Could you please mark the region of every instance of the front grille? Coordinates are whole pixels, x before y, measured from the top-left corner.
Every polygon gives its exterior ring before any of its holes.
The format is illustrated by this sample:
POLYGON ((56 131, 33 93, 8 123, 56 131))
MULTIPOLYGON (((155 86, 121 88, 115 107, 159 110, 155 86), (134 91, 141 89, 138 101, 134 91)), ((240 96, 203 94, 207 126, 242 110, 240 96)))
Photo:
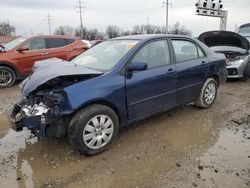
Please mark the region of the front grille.
POLYGON ((227 69, 228 73, 229 76, 233 76, 238 75, 238 70, 235 68, 229 68, 227 69))

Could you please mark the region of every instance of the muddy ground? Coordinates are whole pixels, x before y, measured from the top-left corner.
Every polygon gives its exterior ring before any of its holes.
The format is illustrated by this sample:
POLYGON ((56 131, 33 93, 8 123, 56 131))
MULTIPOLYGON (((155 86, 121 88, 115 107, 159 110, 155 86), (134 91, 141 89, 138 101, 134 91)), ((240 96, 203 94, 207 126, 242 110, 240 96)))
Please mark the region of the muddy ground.
POLYGON ((238 81, 227 83, 220 88, 218 97, 213 107, 207 110, 197 109, 190 104, 153 117, 138 123, 122 131, 115 143, 109 150, 97 156, 91 157, 80 156, 77 152, 73 151, 66 138, 55 139, 46 139, 38 142, 27 130, 17 133, 10 129, 7 119, 7 114, 12 104, 20 98, 18 86, 8 89, 0 89, 0 187, 6 188, 25 187, 102 187, 176 187, 185 187, 226 187, 239 188, 250 187, 250 81, 246 83, 238 81))

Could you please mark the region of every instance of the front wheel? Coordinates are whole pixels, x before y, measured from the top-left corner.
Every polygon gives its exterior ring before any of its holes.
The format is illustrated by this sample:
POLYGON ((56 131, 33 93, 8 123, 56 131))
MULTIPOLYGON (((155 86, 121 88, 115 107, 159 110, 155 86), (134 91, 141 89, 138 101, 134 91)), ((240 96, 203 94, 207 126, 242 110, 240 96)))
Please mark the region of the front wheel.
POLYGON ((15 73, 11 68, 4 66, 0 66, 0 88, 6 88, 11 86, 15 83, 16 77, 15 73))
POLYGON ((208 78, 204 84, 200 93, 198 97, 195 102, 195 105, 200 108, 206 109, 212 106, 216 98, 217 94, 217 82, 212 78, 208 78))
POLYGON ((69 126, 68 131, 69 141, 75 149, 76 148, 81 154, 90 155, 95 155, 100 153, 107 149, 109 145, 111 145, 118 134, 119 128, 119 121, 117 116, 115 112, 110 108, 106 106, 102 105, 91 105, 79 111, 72 119, 69 126))

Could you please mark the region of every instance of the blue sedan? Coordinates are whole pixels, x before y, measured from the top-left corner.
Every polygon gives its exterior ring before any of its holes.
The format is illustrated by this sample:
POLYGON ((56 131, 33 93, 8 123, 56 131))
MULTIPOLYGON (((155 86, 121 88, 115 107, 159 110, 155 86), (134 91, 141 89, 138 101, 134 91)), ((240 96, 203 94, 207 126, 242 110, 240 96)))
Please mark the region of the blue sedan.
POLYGON ((58 136, 68 136, 70 142, 81 154, 94 155, 106 150, 117 136, 120 128, 158 113, 192 102, 199 108, 208 108, 212 106, 216 98, 218 86, 226 80, 226 59, 224 55, 215 53, 199 41, 186 36, 164 35, 138 35, 117 38, 105 41, 78 56, 69 63, 57 61, 52 63, 46 62, 39 62, 35 64, 33 72, 21 85, 24 99, 14 106, 11 116, 12 126, 15 130, 19 131, 26 127, 39 137, 58 136))

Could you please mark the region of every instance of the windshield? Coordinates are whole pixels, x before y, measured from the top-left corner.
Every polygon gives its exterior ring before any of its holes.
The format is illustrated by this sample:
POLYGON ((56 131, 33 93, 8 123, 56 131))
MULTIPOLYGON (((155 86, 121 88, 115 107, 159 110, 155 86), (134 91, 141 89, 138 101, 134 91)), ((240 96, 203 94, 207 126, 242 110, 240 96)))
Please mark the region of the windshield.
POLYGON ((113 68, 122 58, 130 49, 134 47, 134 45, 139 41, 135 40, 116 40, 112 41, 106 41, 99 44, 91 48, 74 59, 71 62, 77 65, 84 66, 88 68, 104 71, 105 72, 113 68))
POLYGON ((250 26, 246 27, 243 27, 239 29, 239 34, 250 34, 250 26))
POLYGON ((8 50, 15 48, 17 46, 26 40, 28 38, 22 37, 18 37, 20 38, 17 38, 4 45, 5 49, 8 50))

